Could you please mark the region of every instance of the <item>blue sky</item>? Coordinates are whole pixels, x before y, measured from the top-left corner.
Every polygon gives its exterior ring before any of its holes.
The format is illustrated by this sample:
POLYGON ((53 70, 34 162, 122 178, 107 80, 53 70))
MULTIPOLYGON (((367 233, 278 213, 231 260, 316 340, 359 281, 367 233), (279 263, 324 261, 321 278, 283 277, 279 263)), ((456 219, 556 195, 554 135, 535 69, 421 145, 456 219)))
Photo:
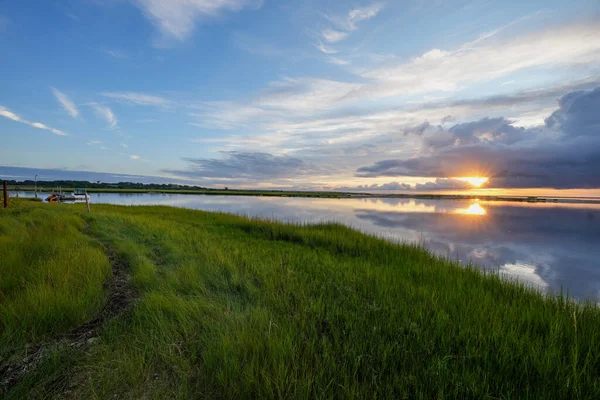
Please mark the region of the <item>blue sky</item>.
POLYGON ((454 179, 463 176, 490 176, 488 187, 504 189, 599 189, 600 185, 591 175, 600 151, 597 88, 600 84, 600 4, 596 1, 473 1, 409 0, 397 1, 151 0, 73 0, 57 2, 23 0, 0 3, 0 142, 0 175, 18 175, 19 168, 48 169, 47 180, 72 171, 102 172, 110 174, 143 175, 208 186, 249 187, 411 189, 469 189, 468 183, 454 179), (563 159, 562 168, 551 160, 563 159), (583 174, 590 179, 572 179, 583 174))

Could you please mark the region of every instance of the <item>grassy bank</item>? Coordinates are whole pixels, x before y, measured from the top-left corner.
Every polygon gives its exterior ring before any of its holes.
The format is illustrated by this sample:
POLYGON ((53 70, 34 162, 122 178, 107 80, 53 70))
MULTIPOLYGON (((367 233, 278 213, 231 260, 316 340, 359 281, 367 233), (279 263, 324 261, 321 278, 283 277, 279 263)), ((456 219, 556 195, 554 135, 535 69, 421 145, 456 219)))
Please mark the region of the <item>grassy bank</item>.
POLYGON ((432 257, 418 247, 391 244, 335 224, 297 226, 247 219, 229 215, 162 207, 93 206, 92 214, 85 213, 85 206, 23 202, 0 212, 0 354, 4 365, 16 362, 27 352, 27 343, 52 343, 98 313, 112 288, 101 283, 111 278, 108 253, 125 265, 135 298, 126 310, 105 321, 82 351, 68 345, 52 347, 38 364, 0 394, 8 398, 32 397, 117 398, 596 398, 600 397, 600 312, 596 306, 549 298, 518 285, 432 257))

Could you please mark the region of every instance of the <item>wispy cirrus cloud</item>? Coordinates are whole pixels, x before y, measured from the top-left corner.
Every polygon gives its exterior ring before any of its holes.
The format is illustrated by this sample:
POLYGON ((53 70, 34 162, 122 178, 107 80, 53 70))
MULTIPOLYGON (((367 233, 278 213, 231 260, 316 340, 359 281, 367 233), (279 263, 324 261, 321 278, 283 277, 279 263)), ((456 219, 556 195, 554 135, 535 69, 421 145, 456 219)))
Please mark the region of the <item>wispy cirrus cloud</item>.
POLYGON ((134 161, 138 161, 146 163, 149 163, 151 160, 148 159, 138 155, 133 155, 131 154, 128 156, 130 160, 134 161))
POLYGON ((64 109, 71 117, 76 118, 79 113, 78 109, 74 102, 65 94, 54 87, 50 87, 54 95, 64 109))
POLYGON ((159 96, 136 92, 101 92, 100 95, 108 98, 130 104, 143 106, 147 106, 166 107, 172 105, 172 101, 165 98, 159 96))
POLYGON ((105 146, 103 141, 96 140, 92 140, 85 143, 89 146, 94 146, 100 149, 101 150, 106 151, 111 150, 109 147, 105 146))
POLYGON ((321 36, 323 40, 329 43, 335 43, 345 39, 350 33, 358 29, 358 23, 365 20, 373 18, 383 9, 383 3, 376 3, 365 7, 352 9, 344 16, 332 16, 326 15, 325 17, 333 23, 334 28, 327 28, 321 31, 321 36))
POLYGON ((169 39, 183 40, 190 36, 197 22, 207 19, 215 18, 228 11, 233 12, 237 12, 245 8, 258 8, 262 6, 262 0, 132 0, 135 5, 141 9, 146 17, 159 29, 163 36, 169 39))
POLYGON ((600 34, 600 20, 596 18, 561 26, 556 26, 540 31, 535 31, 525 35, 504 39, 496 35, 478 39, 453 50, 432 49, 409 61, 379 68, 373 68, 359 72, 362 77, 369 79, 371 83, 362 87, 359 96, 375 96, 382 97, 403 94, 441 91, 446 92, 456 91, 464 85, 496 79, 525 69, 546 67, 553 68, 592 64, 600 57, 600 41, 595 40, 600 34))
POLYGON ((31 122, 23 118, 11 111, 6 107, 0 106, 0 116, 11 120, 17 122, 21 123, 40 129, 49 131, 54 134, 60 136, 68 136, 68 134, 61 130, 51 127, 39 122, 31 122))
POLYGON ((355 8, 348 12, 347 16, 342 18, 336 17, 328 17, 338 28, 343 29, 350 31, 354 31, 358 28, 357 24, 362 21, 370 19, 376 16, 384 7, 383 3, 375 3, 368 6, 360 8, 355 8))
POLYGON ((344 39, 348 36, 349 32, 340 31, 333 29, 329 28, 322 31, 322 36, 324 40, 330 43, 334 43, 340 41, 344 39))
POLYGON ((101 104, 95 103, 89 103, 89 104, 95 112, 98 117, 104 119, 108 124, 108 128, 112 129, 116 128, 118 122, 116 117, 112 111, 109 107, 101 104))
POLYGON ((331 55, 332 54, 337 54, 338 52, 338 51, 332 48, 326 46, 321 42, 319 42, 315 47, 320 51, 325 54, 331 55))
POLYGON ((350 62, 346 60, 342 59, 338 57, 329 57, 328 60, 330 63, 338 65, 346 65, 350 64, 350 62))
POLYGON ((103 52, 108 55, 116 59, 128 59, 129 57, 129 55, 124 52, 119 50, 109 49, 104 49, 103 52))

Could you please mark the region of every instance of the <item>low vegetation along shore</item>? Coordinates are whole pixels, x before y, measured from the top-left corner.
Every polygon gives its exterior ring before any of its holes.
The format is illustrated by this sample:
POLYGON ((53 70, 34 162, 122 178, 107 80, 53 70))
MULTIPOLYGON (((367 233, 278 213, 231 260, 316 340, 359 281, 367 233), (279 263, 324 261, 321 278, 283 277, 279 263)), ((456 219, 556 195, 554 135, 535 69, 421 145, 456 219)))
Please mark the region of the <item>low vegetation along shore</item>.
POLYGON ((14 181, 8 181, 8 186, 13 193, 21 191, 30 192, 37 190, 41 192, 50 192, 58 190, 65 192, 71 192, 75 189, 84 189, 89 193, 131 193, 136 194, 149 193, 172 194, 207 195, 248 196, 289 197, 325 198, 409 198, 431 200, 466 200, 479 199, 489 201, 504 201, 538 203, 600 203, 600 198, 581 198, 534 196, 505 196, 474 194, 407 193, 376 193, 358 192, 324 191, 276 190, 252 190, 229 188, 210 188, 177 184, 148 184, 128 182, 110 183, 79 181, 40 181, 36 183, 32 181, 14 181))
POLYGON ((595 305, 576 303, 557 297, 546 297, 520 285, 439 259, 416 246, 393 244, 335 224, 297 226, 220 214, 164 207, 93 206, 90 214, 83 205, 46 204, 14 199, 10 208, 0 212, 0 398, 395 398, 600 398, 600 312, 595 305))

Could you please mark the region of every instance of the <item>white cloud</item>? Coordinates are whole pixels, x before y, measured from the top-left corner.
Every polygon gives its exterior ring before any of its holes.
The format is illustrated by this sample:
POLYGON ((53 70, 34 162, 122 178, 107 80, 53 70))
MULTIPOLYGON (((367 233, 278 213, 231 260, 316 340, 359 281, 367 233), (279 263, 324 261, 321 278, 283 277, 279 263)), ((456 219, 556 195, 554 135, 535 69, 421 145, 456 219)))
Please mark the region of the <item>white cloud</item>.
POLYGON ((321 32, 323 39, 330 43, 334 43, 344 39, 348 36, 348 32, 339 31, 332 29, 326 29, 321 32))
POLYGON ((152 95, 136 92, 103 92, 99 95, 109 98, 125 102, 131 104, 145 106, 151 106, 164 107, 169 106, 172 102, 169 100, 159 96, 152 95))
POLYGON ((292 116, 308 116, 318 111, 326 111, 342 101, 343 97, 360 88, 359 84, 340 82, 324 79, 287 78, 281 81, 273 82, 262 92, 248 103, 222 102, 205 102, 192 106, 200 111, 188 115, 201 118, 201 122, 193 122, 189 125, 203 127, 212 127, 220 129, 231 129, 238 128, 249 122, 262 122, 267 123, 276 120, 284 120, 292 116))
POLYGON ((215 118, 215 128, 222 117, 227 122, 235 118, 261 134, 245 135, 237 134, 219 137, 197 139, 196 141, 220 150, 265 151, 274 154, 295 154, 320 159, 328 165, 347 166, 350 175, 352 167, 362 160, 403 157, 413 157, 427 150, 423 145, 423 138, 437 138, 444 123, 451 121, 451 125, 485 117, 505 117, 519 125, 534 126, 543 125, 545 119, 556 107, 556 97, 569 91, 580 90, 598 82, 597 77, 544 89, 476 99, 451 102, 447 100, 376 109, 339 109, 332 115, 320 115, 310 116, 307 110, 305 116, 291 109, 275 114, 261 114, 261 108, 254 109, 252 113, 236 114, 238 108, 244 106, 233 103, 222 103, 223 110, 207 110, 206 118, 215 118))
POLYGON ((433 49, 407 62, 388 67, 367 70, 361 73, 363 77, 374 80, 373 84, 363 87, 363 95, 388 96, 411 93, 419 93, 437 91, 455 91, 465 84, 492 80, 519 71, 531 68, 564 66, 591 63, 600 58, 600 41, 596 40, 600 35, 600 24, 596 21, 588 21, 536 32, 506 40, 501 40, 495 36, 492 41, 489 35, 450 51, 433 49))
POLYGON ((285 110, 294 112, 297 114, 311 113, 317 110, 324 111, 339 103, 344 102, 346 97, 361 87, 358 83, 343 82, 326 79, 300 78, 288 78, 281 81, 273 82, 268 86, 270 87, 254 99, 253 104, 262 108, 285 110))
POLYGON ((128 59, 129 57, 127 54, 121 51, 108 49, 102 51, 114 58, 119 59, 128 59))
MULTIPOLYGON (((329 43, 335 43, 344 40, 350 33, 358 28, 357 24, 361 21, 372 18, 378 14, 384 6, 380 2, 367 7, 352 9, 345 17, 334 17, 325 15, 336 27, 336 29, 331 28, 327 28, 321 31, 321 36, 323 40, 329 43)), ((325 47, 321 41, 316 46, 320 51, 326 54, 335 54, 338 52, 334 49, 332 49, 325 47)))
POLYGON ((10 119, 16 122, 18 122, 40 129, 47 130, 58 136, 68 136, 68 134, 63 131, 48 126, 42 123, 38 122, 31 122, 22 118, 8 109, 0 105, 0 116, 10 119))
POLYGON ((96 103, 92 103, 90 104, 95 111, 98 116, 103 119, 109 124, 109 128, 113 129, 117 127, 117 120, 114 114, 110 108, 106 106, 96 103))
POLYGON ((330 16, 326 16, 339 30, 343 30, 349 32, 358 29, 358 23, 364 20, 370 19, 376 16, 383 8, 383 3, 376 3, 369 6, 360 8, 356 8, 351 10, 343 17, 330 16))
POLYGON ((217 17, 225 11, 237 12, 247 7, 252 7, 259 8, 262 4, 262 0, 132 0, 162 33, 165 37, 178 40, 184 40, 192 33, 194 26, 198 20, 213 18, 217 17))
POLYGON ((89 141, 85 144, 90 145, 99 145, 103 143, 102 141, 94 140, 90 141, 89 141))
POLYGON ((328 61, 333 64, 340 65, 346 65, 350 64, 350 62, 337 57, 329 57, 328 61))
MULTIPOLYGON (((600 23, 585 22, 578 23, 530 33, 523 36, 502 39, 495 35, 467 43, 454 50, 432 49, 413 59, 381 68, 371 68, 355 72, 365 78, 362 82, 349 82, 309 77, 289 78, 272 83, 252 100, 244 104, 232 103, 228 110, 218 109, 217 114, 226 115, 237 114, 236 108, 247 114, 248 107, 254 107, 253 113, 263 119, 267 112, 279 111, 297 117, 331 111, 337 108, 366 101, 374 101, 388 97, 456 91, 470 85, 503 77, 523 70, 535 68, 562 68, 580 65, 585 63, 598 69, 600 56, 600 41, 594 39, 600 36, 600 23)), ((342 59, 330 57, 328 62, 343 63, 342 59)), ((223 123, 228 121, 217 116, 223 123)))
POLYGON ((381 10, 383 8, 383 4, 377 3, 366 7, 353 9, 348 14, 346 21, 349 30, 353 30, 357 29, 356 24, 361 21, 375 17, 381 10))
POLYGON ((136 155, 130 155, 130 159, 133 160, 140 160, 141 158, 140 156, 136 155))
POLYGON ((57 89, 53 87, 51 87, 52 92, 67 113, 74 118, 76 118, 79 112, 76 106, 73 102, 68 96, 57 89))
POLYGON ((319 44, 316 45, 316 48, 320 50, 322 52, 326 54, 337 54, 338 52, 337 50, 327 47, 322 43, 320 41, 319 44))
POLYGON ((119 145, 121 146, 119 147, 124 148, 128 148, 128 145, 123 143, 119 145))
POLYGON ((0 107, 0 116, 10 119, 14 121, 21 122, 21 118, 17 115, 9 110, 1 106, 0 107))
POLYGON ((108 150, 110 149, 104 146, 101 146, 100 149, 103 150, 108 150))

